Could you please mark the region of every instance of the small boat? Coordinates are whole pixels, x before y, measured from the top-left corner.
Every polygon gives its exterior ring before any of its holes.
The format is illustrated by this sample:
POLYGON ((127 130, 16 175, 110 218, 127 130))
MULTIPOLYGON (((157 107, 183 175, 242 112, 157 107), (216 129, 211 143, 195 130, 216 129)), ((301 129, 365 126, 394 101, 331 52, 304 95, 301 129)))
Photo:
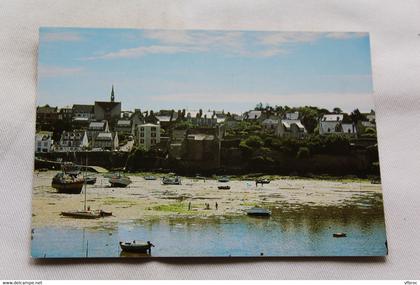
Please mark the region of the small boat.
POLYGON ((334 232, 333 237, 337 238, 346 237, 347 235, 346 234, 342 232, 337 232, 339 233, 335 233, 334 232))
POLYGON ((258 207, 254 207, 244 211, 250 216, 259 216, 266 217, 271 216, 271 211, 263 208, 258 207))
POLYGON ((95 184, 97 180, 97 178, 93 176, 86 176, 85 178, 86 184, 91 185, 95 184))
POLYGON ((112 214, 111 212, 107 212, 102 210, 78 210, 76 211, 65 211, 61 212, 62 217, 63 216, 75 218, 84 219, 95 219, 104 217, 109 216, 113 215, 112 214))
POLYGON ((82 189, 85 182, 85 179, 78 173, 73 173, 59 172, 53 177, 51 186, 56 189, 58 193, 75 194, 80 194, 82 189))
POLYGON ((122 188, 126 187, 133 182, 131 180, 128 176, 124 176, 120 174, 117 174, 109 179, 109 183, 111 184, 111 187, 122 187, 122 188))
POLYGON ((217 182, 226 183, 230 181, 229 177, 225 176, 221 177, 217 180, 219 181, 217 182))
POLYGON ((158 179, 154 176, 145 176, 144 179, 147 180, 156 180, 158 179))
POLYGON ((162 183, 165 185, 181 185, 181 178, 178 176, 174 177, 163 177, 162 179, 162 183))
POLYGON ((258 179, 254 182, 256 182, 256 185, 261 184, 261 185, 265 184, 269 184, 271 181, 268 179, 258 179))
POLYGON ((131 242, 119 242, 120 248, 121 246, 122 251, 134 253, 146 253, 150 254, 151 252, 151 247, 155 247, 154 246, 150 241, 148 241, 145 243, 138 243, 135 241, 131 242))
POLYGON ((224 190, 229 190, 231 187, 228 185, 224 185, 226 186, 222 185, 217 187, 219 188, 217 189, 224 190))

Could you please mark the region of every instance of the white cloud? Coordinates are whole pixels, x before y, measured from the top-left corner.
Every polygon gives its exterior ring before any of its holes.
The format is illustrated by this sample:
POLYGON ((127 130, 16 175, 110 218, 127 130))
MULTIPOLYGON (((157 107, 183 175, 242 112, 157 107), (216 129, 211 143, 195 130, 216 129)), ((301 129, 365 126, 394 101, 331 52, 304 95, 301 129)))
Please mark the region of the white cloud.
POLYGON ((364 37, 368 36, 368 33, 360 32, 331 32, 324 35, 328 38, 339 39, 343 40, 357 38, 364 37))
POLYGON ((134 48, 126 49, 122 49, 115 52, 106 53, 101 55, 91 57, 83 58, 85 60, 105 59, 124 58, 134 58, 143 56, 147 54, 163 54, 186 53, 191 52, 204 51, 198 47, 176 46, 153 45, 155 46, 141 46, 134 48))
POLYGON ((348 112, 358 108, 362 111, 368 111, 373 108, 373 95, 369 93, 310 93, 288 94, 258 93, 227 93, 187 93, 171 94, 149 97, 149 100, 160 102, 182 102, 191 103, 210 104, 232 104, 232 110, 235 111, 235 105, 239 102, 253 106, 260 102, 272 105, 286 105, 296 107, 310 105, 329 109, 331 110, 335 107, 339 107, 348 112))
POLYGON ((52 32, 43 34, 42 33, 41 40, 45 42, 62 41, 71 42, 80 41, 82 40, 81 36, 77 33, 73 32, 52 32))
POLYGON ((72 68, 53 66, 49 66, 39 65, 38 70, 38 76, 41 77, 52 77, 65 76, 77 74, 82 72, 84 68, 74 67, 76 68, 72 68))
POLYGON ((128 49, 122 49, 96 56, 84 58, 86 60, 123 58, 131 58, 140 57, 149 54, 165 54, 197 52, 221 51, 227 55, 234 56, 236 55, 254 57, 271 57, 276 55, 288 53, 292 48, 289 44, 304 43, 310 43, 324 37, 333 38, 339 40, 343 40, 367 35, 363 33, 330 33, 308 32, 259 32, 254 39, 246 38, 244 32, 230 31, 193 31, 171 30, 146 30, 143 34, 144 38, 155 41, 155 44, 148 46, 140 46, 128 49))

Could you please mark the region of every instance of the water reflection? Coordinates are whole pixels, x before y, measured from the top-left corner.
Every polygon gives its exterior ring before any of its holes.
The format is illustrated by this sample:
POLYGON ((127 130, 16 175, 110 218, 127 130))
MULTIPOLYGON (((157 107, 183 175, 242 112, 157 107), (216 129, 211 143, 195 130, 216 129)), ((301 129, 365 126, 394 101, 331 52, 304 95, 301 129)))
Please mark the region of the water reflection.
POLYGON ((172 217, 160 220, 143 221, 139 220, 121 223, 113 230, 75 229, 46 227, 35 230, 32 248, 33 257, 119 257, 141 257, 128 253, 122 253, 117 242, 127 240, 152 241, 156 246, 153 250, 153 256, 257 256, 262 254, 266 256, 359 256, 382 255, 386 253, 385 241, 386 241, 382 202, 380 198, 373 195, 369 197, 344 203, 342 205, 321 207, 317 206, 282 204, 265 206, 273 212, 271 218, 259 219, 246 216, 231 217, 198 218, 172 217), (336 239, 331 235, 336 232, 346 232, 347 238, 336 239))

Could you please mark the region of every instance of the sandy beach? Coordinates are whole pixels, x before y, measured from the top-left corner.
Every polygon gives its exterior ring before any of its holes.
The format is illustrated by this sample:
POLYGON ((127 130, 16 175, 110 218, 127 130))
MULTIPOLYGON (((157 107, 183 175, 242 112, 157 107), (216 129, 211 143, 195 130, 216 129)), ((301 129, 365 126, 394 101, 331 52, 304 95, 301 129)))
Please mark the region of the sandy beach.
POLYGON ((145 180, 141 174, 129 175, 133 183, 126 188, 110 188, 108 179, 98 174, 96 185, 87 185, 87 204, 92 209, 101 209, 112 212, 114 216, 96 220, 82 220, 62 217, 59 212, 79 209, 83 209, 84 192, 78 195, 59 194, 51 186, 51 180, 56 171, 34 172, 33 205, 33 227, 52 226, 87 227, 98 227, 103 228, 112 227, 117 223, 132 220, 145 220, 161 219, 169 217, 192 218, 224 217, 244 215, 244 210, 256 205, 268 207, 286 207, 292 211, 294 207, 311 206, 323 207, 328 206, 342 207, 357 204, 363 207, 374 196, 378 197, 381 193, 381 186, 377 184, 372 184, 368 181, 337 181, 306 179, 277 179, 268 184, 256 186, 254 180, 232 180, 228 183, 220 183, 214 179, 202 180, 182 177, 182 185, 162 185, 161 180, 145 180), (218 190, 218 185, 231 185, 231 190, 218 190), (210 209, 206 209, 206 204, 210 204, 210 209), (218 205, 216 210, 216 201, 218 205), (189 211, 189 202, 191 206, 189 211))

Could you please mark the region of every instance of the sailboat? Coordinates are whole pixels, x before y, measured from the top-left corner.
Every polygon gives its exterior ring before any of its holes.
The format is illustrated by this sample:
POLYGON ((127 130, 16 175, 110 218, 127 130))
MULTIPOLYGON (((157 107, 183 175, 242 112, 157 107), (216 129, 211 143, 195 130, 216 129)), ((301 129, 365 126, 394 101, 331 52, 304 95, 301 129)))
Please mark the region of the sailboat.
MULTIPOLYGON (((63 216, 82 219, 95 219, 107 216, 111 216, 113 212, 109 212, 101 210, 91 210, 87 205, 87 189, 86 184, 87 186, 86 180, 84 180, 84 206, 83 210, 67 211, 65 211, 61 212, 62 217, 63 216)), ((86 167, 87 165, 87 157, 86 159, 86 167)), ((86 169, 85 171, 85 177, 86 175, 86 169)))

